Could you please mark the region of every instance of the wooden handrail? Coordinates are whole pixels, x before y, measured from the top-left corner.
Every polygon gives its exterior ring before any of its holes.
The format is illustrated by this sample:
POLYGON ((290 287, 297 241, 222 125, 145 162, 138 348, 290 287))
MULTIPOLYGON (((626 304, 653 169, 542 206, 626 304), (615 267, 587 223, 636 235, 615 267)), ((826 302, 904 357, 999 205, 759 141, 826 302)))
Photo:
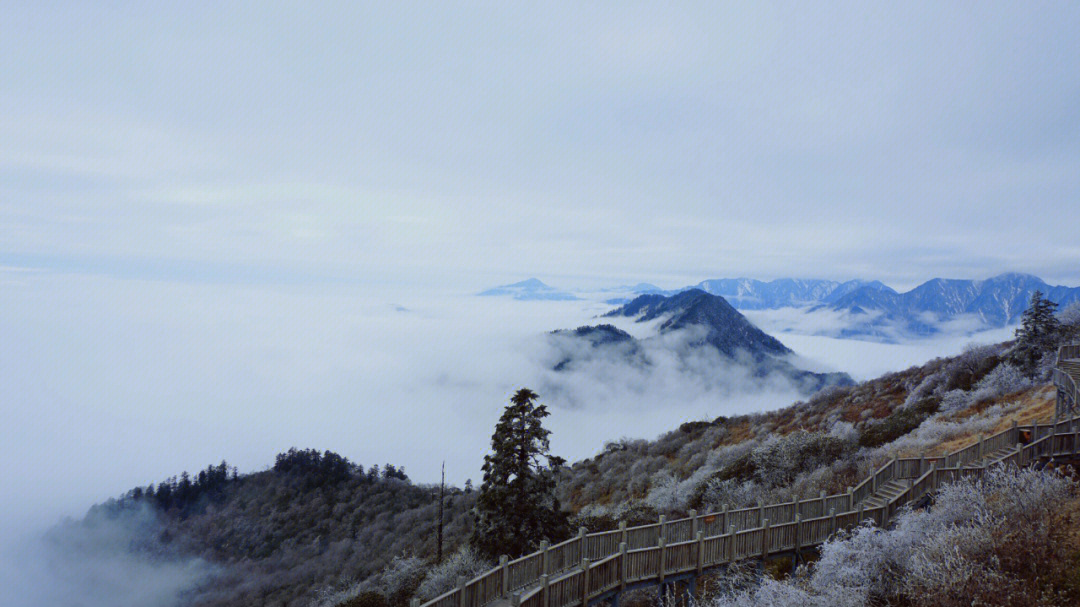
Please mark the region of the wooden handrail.
POLYGON ((425 607, 484 607, 502 598, 520 607, 569 607, 581 605, 634 582, 659 579, 752 558, 820 545, 835 533, 869 519, 883 527, 905 505, 935 491, 942 483, 973 476, 982 476, 991 465, 1012 463, 1023 467, 1045 457, 1080 454, 1080 434, 1077 430, 1080 379, 1060 368, 1062 361, 1080 359, 1080 345, 1061 346, 1053 380, 1058 389, 1058 406, 1054 421, 1010 428, 940 457, 893 458, 845 493, 808 499, 702 514, 692 512, 690 517, 631 527, 590 534, 583 532, 565 541, 502 564, 421 605, 425 607), (883 505, 869 507, 863 502, 889 481, 906 481, 906 488, 883 505), (1014 450, 989 462, 986 456, 1016 445, 1014 450), (1019 446, 1020 431, 1032 432, 1032 441, 1019 446), (1072 403, 1063 411, 1062 400, 1072 403))

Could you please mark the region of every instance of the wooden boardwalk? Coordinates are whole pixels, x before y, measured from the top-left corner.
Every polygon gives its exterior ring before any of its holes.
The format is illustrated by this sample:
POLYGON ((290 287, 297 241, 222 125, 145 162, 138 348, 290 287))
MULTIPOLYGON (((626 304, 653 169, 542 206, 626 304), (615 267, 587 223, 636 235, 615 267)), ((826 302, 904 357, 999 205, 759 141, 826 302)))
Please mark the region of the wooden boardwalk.
POLYGON ((612 599, 628 588, 689 578, 734 562, 800 552, 818 546, 839 531, 869 520, 884 528, 902 507, 934 492, 942 484, 966 477, 981 476, 990 466, 1002 464, 1025 466, 1052 458, 1080 454, 1080 422, 1075 405, 1080 401, 1080 344, 1060 348, 1053 380, 1058 390, 1055 420, 1013 427, 944 456, 893 459, 856 486, 840 494, 734 510, 724 510, 668 521, 662 516, 657 523, 594 533, 581 529, 576 537, 514 560, 502 559, 499 566, 470 580, 461 578, 456 588, 422 605, 426 607, 499 607, 503 604, 530 607, 568 607, 612 599))

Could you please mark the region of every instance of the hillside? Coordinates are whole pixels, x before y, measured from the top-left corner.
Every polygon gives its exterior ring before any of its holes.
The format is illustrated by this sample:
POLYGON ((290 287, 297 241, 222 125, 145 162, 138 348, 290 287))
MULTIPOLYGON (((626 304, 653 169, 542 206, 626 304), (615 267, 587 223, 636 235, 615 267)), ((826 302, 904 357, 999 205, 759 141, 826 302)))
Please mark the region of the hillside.
MULTIPOLYGON (((90 511, 84 520, 59 526, 51 535, 67 550, 88 550, 102 521, 139 521, 128 525, 121 547, 157 562, 181 563, 188 570, 208 571, 183 596, 182 605, 292 605, 368 607, 404 606, 412 596, 428 599, 451 587, 459 575, 470 576, 489 566, 462 548, 471 532, 474 493, 450 487, 446 513, 446 562, 434 566, 438 487, 414 485, 393 465, 366 469, 332 453, 291 450, 278 456, 272 469, 239 476, 224 463, 145 488, 137 488, 90 511)), ((620 521, 642 523, 686 513, 690 509, 711 510, 818 496, 820 492, 839 493, 894 456, 936 455, 1021 422, 1048 418, 1053 412, 1054 389, 1046 383, 1054 359, 1049 345, 1032 381, 1010 363, 1010 343, 971 347, 959 356, 943 358, 853 386, 834 387, 776 412, 685 422, 654 440, 626 439, 610 442, 601 453, 563 469, 558 479, 558 497, 574 516, 573 524, 596 530, 612 528, 620 521)), ((626 341, 618 332, 605 330, 597 340, 626 341)))
MULTIPOLYGON (((332 453, 292 450, 277 456, 273 469, 244 475, 229 473, 226 463, 210 467, 196 475, 170 479, 149 488, 137 488, 120 498, 92 508, 81 525, 57 528, 52 534, 77 546, 86 544, 80 529, 128 518, 146 507, 154 513, 133 530, 131 542, 164 562, 189 563, 193 558, 212 565, 212 573, 185 594, 183 604, 201 607, 307 605, 321 588, 338 587, 351 580, 371 579, 390 564, 419 573, 421 560, 394 558, 415 555, 434 557, 439 488, 413 485, 402 471, 390 465, 366 469, 332 453)), ((445 539, 448 547, 460 546, 469 532, 469 515, 475 495, 450 487, 447 501, 445 539)), ((420 579, 408 579, 398 582, 411 594, 420 579)))

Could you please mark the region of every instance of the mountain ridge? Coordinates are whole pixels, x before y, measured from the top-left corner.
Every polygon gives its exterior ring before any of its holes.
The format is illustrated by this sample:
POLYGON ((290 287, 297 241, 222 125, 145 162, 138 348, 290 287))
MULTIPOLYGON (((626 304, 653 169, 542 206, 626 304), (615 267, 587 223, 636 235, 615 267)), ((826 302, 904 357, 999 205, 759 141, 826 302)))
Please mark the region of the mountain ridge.
POLYGON ((755 326, 723 298, 696 288, 669 296, 654 294, 641 295, 625 305, 602 315, 607 318, 626 317, 641 323, 660 319, 656 336, 638 340, 610 323, 551 332, 554 336, 572 340, 571 347, 566 348, 553 370, 566 371, 597 358, 619 361, 623 364, 640 368, 650 366, 650 346, 670 349, 682 360, 712 351, 721 356, 716 363, 737 365, 746 368, 750 376, 759 380, 775 374, 783 375, 802 392, 810 393, 830 385, 847 385, 853 382, 845 373, 818 373, 796 367, 788 358, 795 353, 781 342, 755 326), (574 343, 589 345, 587 349, 573 348, 574 343), (678 340, 668 339, 677 334, 678 340))

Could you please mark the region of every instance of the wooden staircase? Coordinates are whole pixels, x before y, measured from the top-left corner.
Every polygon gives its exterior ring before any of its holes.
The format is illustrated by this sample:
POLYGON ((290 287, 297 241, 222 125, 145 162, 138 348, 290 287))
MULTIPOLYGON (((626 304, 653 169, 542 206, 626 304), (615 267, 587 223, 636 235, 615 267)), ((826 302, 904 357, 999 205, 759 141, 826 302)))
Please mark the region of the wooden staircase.
POLYGON ((905 482, 897 480, 892 480, 886 482, 875 492, 861 502, 865 508, 876 508, 884 506, 908 489, 909 485, 905 482))

